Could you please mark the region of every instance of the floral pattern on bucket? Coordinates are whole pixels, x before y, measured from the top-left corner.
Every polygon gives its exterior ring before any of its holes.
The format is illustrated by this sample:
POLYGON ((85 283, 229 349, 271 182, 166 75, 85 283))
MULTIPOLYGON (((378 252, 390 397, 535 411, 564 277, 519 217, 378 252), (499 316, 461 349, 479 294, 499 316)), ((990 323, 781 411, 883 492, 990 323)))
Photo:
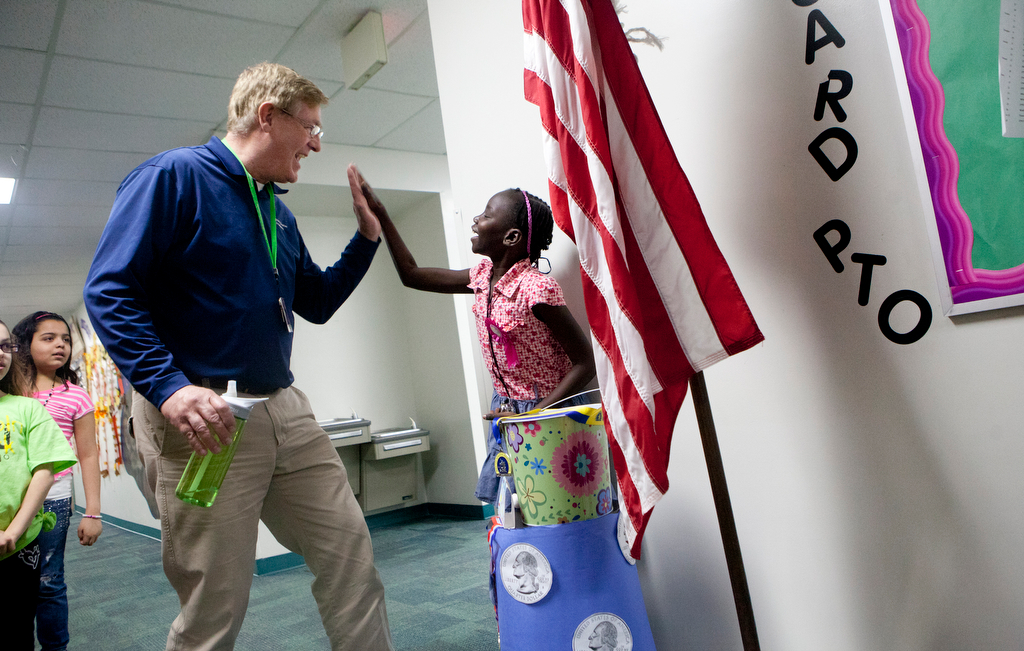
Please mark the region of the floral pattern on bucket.
POLYGON ((521 508, 533 518, 538 517, 540 506, 546 503, 547 499, 546 495, 536 487, 532 476, 527 475, 521 480, 516 477, 516 486, 521 508))
POLYGON ((527 526, 565 524, 599 517, 613 512, 610 459, 602 412, 599 405, 545 410, 503 418, 498 421, 506 448, 513 459, 512 468, 524 522, 527 526))
POLYGON ((520 433, 520 427, 516 424, 512 424, 508 426, 507 437, 507 442, 508 446, 518 453, 520 448, 524 441, 523 437, 520 433))
POLYGON ((604 488, 598 492, 597 513, 599 516, 609 514, 612 510, 613 506, 610 488, 604 488))
POLYGON ((552 470, 558 483, 571 495, 578 497, 598 491, 605 469, 603 465, 605 457, 601 452, 601 444, 591 431, 581 430, 570 434, 555 450, 553 454, 552 470))

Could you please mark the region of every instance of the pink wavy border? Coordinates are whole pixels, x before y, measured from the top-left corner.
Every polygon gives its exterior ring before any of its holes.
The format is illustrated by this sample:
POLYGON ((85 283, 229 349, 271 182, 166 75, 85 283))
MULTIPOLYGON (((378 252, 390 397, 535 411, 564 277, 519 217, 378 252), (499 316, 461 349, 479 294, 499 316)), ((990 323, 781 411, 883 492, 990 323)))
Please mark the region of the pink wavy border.
POLYGON ((957 153, 946 136, 943 125, 944 95, 941 83, 932 71, 929 60, 930 26, 915 0, 891 0, 896 30, 913 106, 934 208, 947 278, 954 303, 963 303, 1011 295, 1024 292, 1024 264, 1005 270, 974 269, 972 261, 973 227, 969 217, 961 206, 957 191, 959 164, 957 153))

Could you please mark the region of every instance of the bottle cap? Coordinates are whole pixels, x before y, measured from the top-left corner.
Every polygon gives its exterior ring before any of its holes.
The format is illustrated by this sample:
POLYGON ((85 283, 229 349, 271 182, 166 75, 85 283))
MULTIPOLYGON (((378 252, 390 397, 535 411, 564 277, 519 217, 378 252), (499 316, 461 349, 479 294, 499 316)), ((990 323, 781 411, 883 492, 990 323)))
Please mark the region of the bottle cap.
POLYGON ((267 400, 269 398, 246 398, 237 396, 237 384, 235 380, 229 380, 225 391, 221 396, 229 405, 234 416, 243 420, 247 420, 254 406, 259 403, 267 400))

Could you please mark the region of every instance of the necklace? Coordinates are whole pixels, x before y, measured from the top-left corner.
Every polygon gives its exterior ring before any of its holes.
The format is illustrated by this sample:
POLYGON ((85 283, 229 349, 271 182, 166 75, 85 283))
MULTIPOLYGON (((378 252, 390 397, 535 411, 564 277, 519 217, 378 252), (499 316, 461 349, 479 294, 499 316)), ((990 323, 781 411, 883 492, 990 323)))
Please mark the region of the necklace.
POLYGON ((498 338, 499 342, 505 346, 506 360, 510 367, 517 366, 518 360, 514 345, 509 337, 491 317, 491 313, 494 284, 490 284, 488 290, 485 324, 488 332, 488 343, 493 363, 494 371, 506 393, 501 402, 500 409, 516 413, 518 411, 512 402, 512 394, 500 371, 494 347, 495 338, 498 338))
MULTIPOLYGON (((56 378, 51 380, 52 384, 51 388, 48 394, 42 403, 45 408, 49 401, 53 396, 57 387, 56 378)), ((40 390, 36 393, 42 393, 40 390)))

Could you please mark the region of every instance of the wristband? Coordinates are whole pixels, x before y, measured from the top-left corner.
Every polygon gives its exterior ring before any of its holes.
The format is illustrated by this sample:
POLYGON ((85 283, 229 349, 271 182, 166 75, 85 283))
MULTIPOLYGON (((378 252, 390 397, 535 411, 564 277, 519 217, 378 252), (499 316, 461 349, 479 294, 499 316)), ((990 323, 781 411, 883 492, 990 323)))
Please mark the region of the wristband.
POLYGON ((82 517, 91 519, 102 520, 102 516, 100 515, 83 514, 82 517))

